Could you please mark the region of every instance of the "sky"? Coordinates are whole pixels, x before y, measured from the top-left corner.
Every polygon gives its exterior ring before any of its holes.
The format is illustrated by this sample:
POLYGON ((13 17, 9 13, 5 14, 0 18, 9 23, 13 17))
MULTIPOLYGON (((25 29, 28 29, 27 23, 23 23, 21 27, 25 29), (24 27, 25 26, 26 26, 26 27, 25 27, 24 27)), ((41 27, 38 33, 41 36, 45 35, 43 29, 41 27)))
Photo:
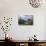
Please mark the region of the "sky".
POLYGON ((24 20, 33 19, 33 16, 31 15, 23 15, 25 16, 20 16, 20 18, 24 20))

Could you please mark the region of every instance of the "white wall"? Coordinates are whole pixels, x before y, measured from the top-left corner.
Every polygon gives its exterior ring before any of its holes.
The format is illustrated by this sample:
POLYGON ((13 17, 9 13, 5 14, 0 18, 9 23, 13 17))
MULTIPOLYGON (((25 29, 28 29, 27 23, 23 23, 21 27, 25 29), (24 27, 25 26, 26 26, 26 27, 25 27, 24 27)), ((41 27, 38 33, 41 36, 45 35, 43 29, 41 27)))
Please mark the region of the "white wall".
POLYGON ((44 27, 45 25, 44 32, 44 39, 46 39, 46 13, 45 15, 45 20, 44 20, 45 22, 44 27))
MULTIPOLYGON (((26 40, 30 37, 31 37, 35 34, 36 34, 38 39, 40 40, 44 40, 45 39, 44 35, 45 31, 44 33, 45 27, 44 29, 45 25, 45 21, 43 20, 45 20, 45 16, 43 15, 46 15, 45 12, 46 14, 46 8, 42 7, 38 8, 32 8, 29 4, 28 0, 0 0, 0 16, 3 16, 1 17, 5 16, 8 17, 6 16, 11 17, 13 17, 13 20, 11 30, 8 32, 11 34, 15 37, 16 37, 17 40, 26 40), (33 15, 34 17, 34 25, 30 26, 19 26, 18 23, 18 16, 20 16, 21 15, 33 15)), ((0 39, 2 39, 2 35, 1 38, 0 39)), ((0 34, 1 34, 1 33, 0 32, 0 34)))
POLYGON ((16 38, 21 40, 25 39, 26 40, 30 37, 32 37, 35 33, 37 36, 37 38, 41 40, 44 39, 44 16, 36 15, 34 15, 34 25, 30 26, 19 26, 17 22, 17 21, 18 19, 17 20, 18 16, 15 18, 13 19, 15 20, 12 22, 14 22, 12 28, 12 30, 11 28, 12 32, 10 31, 14 37, 14 34, 16 38), (14 21, 16 21, 15 23, 14 21))

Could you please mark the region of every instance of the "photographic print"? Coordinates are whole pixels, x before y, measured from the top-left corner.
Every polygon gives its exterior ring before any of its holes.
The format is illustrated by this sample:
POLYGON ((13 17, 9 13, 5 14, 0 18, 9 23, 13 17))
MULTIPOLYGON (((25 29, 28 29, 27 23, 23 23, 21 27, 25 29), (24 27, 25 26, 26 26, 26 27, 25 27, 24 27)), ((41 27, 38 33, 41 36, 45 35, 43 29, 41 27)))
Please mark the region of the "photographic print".
POLYGON ((33 25, 33 16, 31 15, 25 15, 23 16, 19 16, 18 20, 18 24, 21 25, 33 25))

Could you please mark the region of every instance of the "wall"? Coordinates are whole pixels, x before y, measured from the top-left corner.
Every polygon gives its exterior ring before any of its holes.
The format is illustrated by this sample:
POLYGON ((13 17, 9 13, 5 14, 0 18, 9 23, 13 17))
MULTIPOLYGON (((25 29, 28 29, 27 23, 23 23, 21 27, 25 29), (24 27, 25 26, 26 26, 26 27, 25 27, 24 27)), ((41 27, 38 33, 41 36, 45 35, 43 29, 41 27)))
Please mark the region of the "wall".
MULTIPOLYGON (((10 31, 7 32, 10 33, 12 36, 15 37, 17 40, 26 40, 29 39, 29 37, 32 37, 35 34, 37 35, 37 37, 39 40, 44 40, 45 39, 44 34, 45 33, 44 30, 46 29, 44 28, 45 27, 45 21, 44 20, 45 20, 45 16, 44 15, 46 15, 45 11, 46 12, 46 8, 44 8, 45 6, 44 7, 40 7, 40 8, 33 8, 29 4, 28 0, 0 0, 0 15, 1 17, 6 16, 6 17, 13 17, 13 22, 12 22, 12 25, 10 31), (33 21, 34 21, 34 25, 31 26, 20 26, 18 25, 18 16, 20 16, 20 15, 33 15, 34 16, 34 20, 33 21)), ((2 36, 0 36, 0 39, 4 38, 2 36)), ((0 33, 1 35, 3 35, 0 33)), ((2 31, 1 32, 2 32, 2 31)))
POLYGON ((45 25, 44 32, 44 39, 46 39, 46 14, 45 16, 45 22, 44 27, 45 25))

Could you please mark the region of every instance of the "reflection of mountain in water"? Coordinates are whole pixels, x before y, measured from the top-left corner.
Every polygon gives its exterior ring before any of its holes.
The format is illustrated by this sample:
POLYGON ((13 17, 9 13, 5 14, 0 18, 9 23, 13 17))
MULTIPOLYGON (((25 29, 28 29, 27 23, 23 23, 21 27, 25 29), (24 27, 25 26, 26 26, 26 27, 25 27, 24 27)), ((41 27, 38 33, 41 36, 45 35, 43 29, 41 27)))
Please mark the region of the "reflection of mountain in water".
POLYGON ((33 24, 33 20, 31 19, 26 19, 28 20, 22 19, 20 18, 18 23, 21 25, 32 25, 33 24))

